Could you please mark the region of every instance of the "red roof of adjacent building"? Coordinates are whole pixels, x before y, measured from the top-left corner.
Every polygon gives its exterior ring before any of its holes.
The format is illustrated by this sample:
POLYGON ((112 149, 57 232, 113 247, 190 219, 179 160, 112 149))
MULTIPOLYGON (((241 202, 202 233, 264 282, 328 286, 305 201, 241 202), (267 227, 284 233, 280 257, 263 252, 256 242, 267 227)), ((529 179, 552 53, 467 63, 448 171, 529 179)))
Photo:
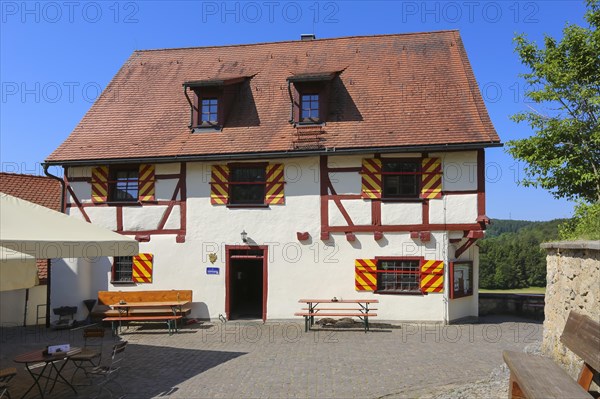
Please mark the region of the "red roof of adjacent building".
POLYGON ((338 150, 464 144, 498 145, 500 140, 490 120, 458 31, 440 31, 423 33, 354 37, 227 46, 135 51, 71 134, 46 160, 52 163, 92 160, 148 158, 186 156, 223 156, 238 154, 294 152, 293 140, 296 130, 290 123, 290 102, 286 78, 295 75, 339 71, 340 84, 330 95, 330 113, 322 136, 324 148, 338 150), (183 82, 217 79, 249 76, 249 86, 238 96, 221 131, 192 133, 189 127, 190 108, 182 87, 183 82))
MULTIPOLYGON (((41 176, 0 172, 0 192, 2 192, 37 204, 60 212, 61 204, 61 193, 62 188, 60 182, 52 178, 41 176)), ((45 259, 38 259, 37 262, 39 282, 42 284, 47 284, 48 266, 48 261, 45 259)))
POLYGON ((0 192, 2 192, 51 209, 57 211, 61 212, 61 198, 62 188, 59 181, 50 177, 42 176, 21 174, 0 172, 0 192))

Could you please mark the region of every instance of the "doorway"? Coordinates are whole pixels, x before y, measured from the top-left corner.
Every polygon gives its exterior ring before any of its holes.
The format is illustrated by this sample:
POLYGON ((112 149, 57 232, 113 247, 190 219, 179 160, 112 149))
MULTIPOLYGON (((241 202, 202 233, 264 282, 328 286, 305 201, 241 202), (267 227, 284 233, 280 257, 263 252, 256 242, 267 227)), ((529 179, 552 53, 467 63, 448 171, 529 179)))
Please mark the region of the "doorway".
POLYGON ((228 320, 259 319, 266 320, 267 276, 267 264, 266 247, 251 246, 245 247, 230 247, 226 247, 227 254, 226 277, 226 312, 228 320))

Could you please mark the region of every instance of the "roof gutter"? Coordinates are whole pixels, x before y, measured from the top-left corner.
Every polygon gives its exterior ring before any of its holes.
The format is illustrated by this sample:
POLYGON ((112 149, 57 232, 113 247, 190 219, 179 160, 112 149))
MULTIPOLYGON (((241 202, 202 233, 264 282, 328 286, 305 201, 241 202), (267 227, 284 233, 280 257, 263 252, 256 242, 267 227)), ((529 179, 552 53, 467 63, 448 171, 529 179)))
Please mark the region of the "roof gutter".
POLYGON ((504 143, 496 142, 479 142, 481 143, 458 144, 428 145, 415 146, 351 148, 338 149, 334 147, 318 150, 294 151, 255 152, 224 154, 190 155, 157 157, 119 158, 111 158, 79 160, 51 161, 47 161, 42 164, 45 169, 49 166, 55 165, 68 166, 98 165, 132 163, 159 163, 204 161, 227 160, 261 159, 270 158, 293 158, 324 155, 350 155, 370 153, 399 153, 422 152, 449 151, 475 150, 490 147, 502 147, 504 143))

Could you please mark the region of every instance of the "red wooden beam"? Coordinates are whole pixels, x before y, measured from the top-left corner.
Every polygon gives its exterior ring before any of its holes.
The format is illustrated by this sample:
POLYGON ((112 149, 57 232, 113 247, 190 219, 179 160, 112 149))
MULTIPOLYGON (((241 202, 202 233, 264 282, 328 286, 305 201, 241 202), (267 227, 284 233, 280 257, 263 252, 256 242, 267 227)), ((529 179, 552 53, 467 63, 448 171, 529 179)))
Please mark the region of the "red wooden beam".
POLYGON ((429 200, 427 199, 422 202, 422 223, 425 224, 429 224, 429 200))
POLYGON ((363 169, 360 167, 330 167, 332 168, 327 168, 327 171, 330 173, 337 173, 339 172, 344 173, 355 172, 359 172, 363 169))
POLYGON ((455 258, 457 258, 465 252, 471 246, 479 239, 476 238, 469 238, 462 246, 455 251, 455 258))
POLYGON ((477 153, 477 196, 478 218, 484 216, 485 216, 485 210, 486 206, 485 197, 485 153, 483 149, 479 149, 477 153))
POLYGON ((482 230, 471 230, 467 235, 468 238, 482 238, 485 236, 485 232, 482 230))
POLYGON ((373 232, 377 231, 386 232, 399 232, 422 231, 451 231, 474 230, 480 230, 481 226, 478 224, 417 224, 415 225, 384 225, 378 226, 366 225, 344 226, 328 226, 325 230, 329 232, 351 232, 355 233, 360 232, 373 232))
MULTIPOLYGON (((167 179, 175 179, 179 178, 179 174, 155 174, 155 178, 156 180, 167 179)), ((84 182, 91 183, 91 177, 70 177, 69 180, 71 182, 84 182)))
POLYGON ((379 226, 382 224, 381 217, 381 201, 378 199, 371 199, 371 206, 372 220, 371 222, 373 226, 379 226))
POLYGON ((180 167, 180 226, 179 226, 183 233, 177 236, 176 241, 177 243, 181 243, 185 242, 185 237, 187 230, 187 165, 185 162, 181 162, 180 167))
POLYGON ((135 236, 135 240, 139 242, 149 242, 151 238, 152 237, 148 234, 139 234, 135 236))
POLYGON ((342 200, 361 200, 363 199, 361 195, 359 194, 337 194, 335 195, 329 195, 327 196, 329 200, 333 200, 335 198, 342 200))
POLYGON ((116 209, 117 229, 116 231, 118 232, 123 231, 123 207, 121 206, 117 206, 116 209))
POLYGON ((297 239, 300 241, 305 241, 309 239, 310 238, 310 234, 307 232, 297 232, 297 239))
MULTIPOLYGON (((113 203, 109 202, 96 204, 97 203, 81 203, 81 208, 94 207, 108 207, 121 206, 125 207, 132 206, 142 206, 142 202, 134 201, 129 202, 123 202, 113 203)), ((159 201, 144 202, 143 206, 163 206, 168 205, 172 202, 169 200, 157 200, 159 201)), ((73 207, 73 204, 66 204, 67 208, 73 207)), ((176 204, 178 204, 182 201, 175 201, 176 204)))
MULTIPOLYGON (((76 195, 70 184, 70 182, 67 176, 67 172, 65 170, 64 179, 66 189, 73 199, 73 202, 74 200, 76 206, 83 216, 85 220, 89 223, 91 223, 91 221, 89 217, 85 211, 83 205, 79 200, 76 195)), ((66 201, 65 202, 65 208, 69 207, 71 206, 70 202, 68 205, 66 201)))
POLYGON ((321 240, 328 240, 329 238, 328 227, 329 223, 328 216, 328 188, 327 184, 329 180, 327 163, 329 158, 323 154, 319 159, 319 163, 320 171, 319 175, 320 181, 320 206, 321 228, 321 240))
POLYGON ((172 235, 185 234, 184 230, 178 229, 164 229, 160 230, 154 230, 134 231, 130 231, 126 230, 119 232, 120 234, 127 235, 132 235, 147 234, 145 235, 163 234, 167 235, 172 234, 172 235))
POLYGON ((422 231, 419 233, 419 237, 422 242, 429 242, 431 239, 431 232, 427 231, 422 231))
POLYGON ((327 186, 329 190, 332 193, 327 198, 331 198, 334 202, 338 208, 340 212, 349 226, 353 226, 354 224, 351 218, 341 201, 338 197, 336 192, 330 180, 328 178, 327 180, 327 186))
POLYGON ((180 179, 177 184, 174 190, 171 201, 169 201, 169 204, 163 215, 158 225, 158 230, 159 230, 163 229, 168 219, 175 204, 178 195, 180 191, 181 183, 181 179, 180 179))

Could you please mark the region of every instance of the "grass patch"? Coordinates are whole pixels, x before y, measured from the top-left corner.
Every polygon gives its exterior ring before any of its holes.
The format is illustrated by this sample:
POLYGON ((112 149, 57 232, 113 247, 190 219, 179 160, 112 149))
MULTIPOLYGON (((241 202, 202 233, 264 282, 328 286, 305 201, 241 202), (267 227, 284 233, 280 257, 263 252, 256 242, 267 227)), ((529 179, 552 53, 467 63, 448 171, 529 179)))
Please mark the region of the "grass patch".
POLYGON ((517 294, 545 294, 546 287, 526 287, 528 288, 508 289, 480 289, 479 292, 484 293, 494 293, 517 294))

